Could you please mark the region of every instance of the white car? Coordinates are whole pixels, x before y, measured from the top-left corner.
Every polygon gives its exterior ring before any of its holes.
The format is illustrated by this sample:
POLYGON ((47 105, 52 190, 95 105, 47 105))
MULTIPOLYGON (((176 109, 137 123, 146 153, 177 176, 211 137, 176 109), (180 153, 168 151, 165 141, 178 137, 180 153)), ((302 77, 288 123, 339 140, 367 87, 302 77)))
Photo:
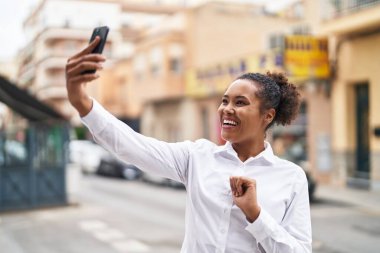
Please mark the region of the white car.
POLYGON ((70 162, 74 163, 79 164, 83 173, 95 173, 100 163, 101 159, 109 154, 106 150, 97 144, 91 141, 85 140, 72 140, 69 147, 70 149, 70 162))

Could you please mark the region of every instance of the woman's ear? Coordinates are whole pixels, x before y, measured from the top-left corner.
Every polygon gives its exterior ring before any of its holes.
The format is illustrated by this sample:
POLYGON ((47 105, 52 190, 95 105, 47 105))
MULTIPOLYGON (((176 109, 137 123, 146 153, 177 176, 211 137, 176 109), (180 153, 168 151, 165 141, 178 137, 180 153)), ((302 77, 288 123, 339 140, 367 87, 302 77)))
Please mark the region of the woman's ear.
POLYGON ((265 117, 265 120, 268 126, 272 121, 273 121, 275 116, 276 112, 274 108, 270 108, 272 109, 267 110, 265 117))

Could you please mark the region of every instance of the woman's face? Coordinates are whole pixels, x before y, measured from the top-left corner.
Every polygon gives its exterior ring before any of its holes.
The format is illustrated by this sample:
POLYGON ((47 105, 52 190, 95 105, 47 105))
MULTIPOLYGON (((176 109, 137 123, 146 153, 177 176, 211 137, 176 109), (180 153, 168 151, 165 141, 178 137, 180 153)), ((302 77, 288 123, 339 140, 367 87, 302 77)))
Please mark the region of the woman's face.
POLYGON ((219 106, 218 113, 220 118, 221 128, 221 135, 224 140, 229 141, 234 144, 243 143, 254 141, 258 141, 264 138, 265 129, 269 122, 267 113, 260 114, 260 100, 256 97, 256 93, 258 90, 257 86, 253 81, 242 79, 237 79, 228 88, 223 96, 221 105, 219 106))

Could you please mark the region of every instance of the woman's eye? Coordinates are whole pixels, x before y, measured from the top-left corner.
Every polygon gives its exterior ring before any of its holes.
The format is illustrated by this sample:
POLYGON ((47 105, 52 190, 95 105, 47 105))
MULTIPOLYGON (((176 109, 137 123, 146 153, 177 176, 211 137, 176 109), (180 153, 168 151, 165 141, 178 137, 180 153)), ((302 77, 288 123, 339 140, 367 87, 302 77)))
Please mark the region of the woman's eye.
POLYGON ((237 100, 236 105, 241 105, 239 106, 244 105, 246 104, 242 101, 238 101, 237 100))
POLYGON ((223 105, 229 104, 228 103, 227 99, 223 99, 222 102, 223 105))

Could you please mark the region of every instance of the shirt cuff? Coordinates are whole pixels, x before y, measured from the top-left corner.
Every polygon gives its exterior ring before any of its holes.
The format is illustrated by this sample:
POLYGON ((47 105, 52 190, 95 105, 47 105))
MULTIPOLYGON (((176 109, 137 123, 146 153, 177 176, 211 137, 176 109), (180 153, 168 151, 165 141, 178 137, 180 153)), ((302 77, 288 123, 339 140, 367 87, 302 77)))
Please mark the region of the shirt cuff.
POLYGON ((93 102, 93 105, 91 110, 88 114, 81 118, 82 123, 93 133, 98 133, 104 129, 107 125, 108 124, 108 120, 107 119, 111 116, 95 99, 91 98, 93 102))
POLYGON ((261 209, 260 213, 258 217, 253 223, 249 223, 248 225, 245 229, 249 232, 255 237, 257 242, 261 242, 267 238, 268 237, 273 237, 273 235, 275 231, 276 225, 277 225, 275 220, 262 208, 261 209))

